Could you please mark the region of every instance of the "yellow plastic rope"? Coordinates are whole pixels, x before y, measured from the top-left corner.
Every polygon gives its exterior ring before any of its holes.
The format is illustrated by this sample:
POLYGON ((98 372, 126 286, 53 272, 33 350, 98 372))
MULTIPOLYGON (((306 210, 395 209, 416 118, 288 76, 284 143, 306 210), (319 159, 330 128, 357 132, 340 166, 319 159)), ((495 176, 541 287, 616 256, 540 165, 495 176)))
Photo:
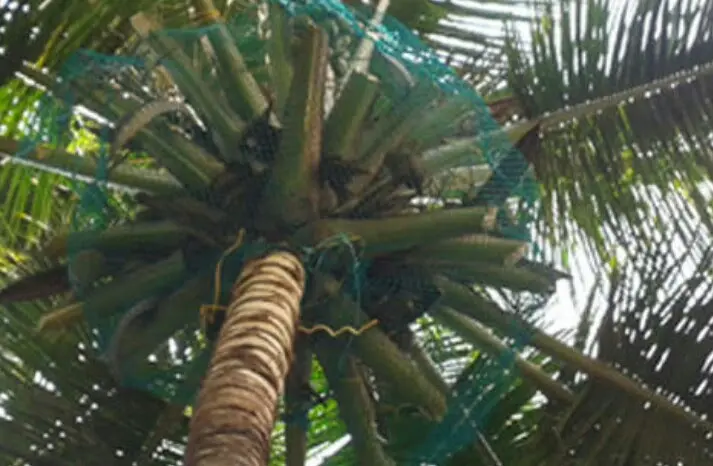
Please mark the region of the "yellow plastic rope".
POLYGON ((244 240, 245 230, 241 229, 238 233, 235 241, 232 246, 225 250, 221 256, 216 266, 214 276, 214 285, 215 289, 214 294, 213 304, 207 304, 200 307, 201 326, 203 331, 205 331, 206 323, 213 323, 215 312, 227 310, 227 306, 223 306, 219 305, 221 291, 222 273, 223 264, 226 258, 241 247, 244 240))
POLYGON ((335 331, 331 328, 323 324, 318 324, 312 327, 299 326, 299 331, 306 334, 313 334, 319 331, 325 332, 333 338, 337 337, 344 333, 349 333, 355 336, 357 336, 379 324, 378 319, 374 319, 357 329, 350 326, 344 326, 335 331))
MULTIPOLYGON (((223 264, 227 257, 237 250, 242 246, 245 235, 245 230, 241 229, 238 233, 235 241, 229 248, 224 251, 216 265, 214 276, 214 292, 213 303, 201 305, 200 310, 201 327, 204 333, 208 323, 213 323, 215 312, 227 310, 227 306, 223 306, 219 304, 221 291, 222 275, 222 270, 223 264)), ((322 331, 335 338, 345 333, 349 333, 355 336, 359 336, 364 332, 374 327, 379 323, 378 319, 374 319, 357 329, 351 326, 345 326, 335 330, 323 324, 318 324, 312 327, 299 326, 298 330, 303 333, 311 335, 317 332, 322 331)), ((339 237, 330 237, 319 243, 315 248, 315 250, 325 249, 329 247, 333 247, 339 243, 339 237)), ((362 241, 360 237, 353 235, 347 237, 349 241, 353 242, 362 241)))
POLYGON ((211 22, 218 22, 222 20, 222 15, 220 11, 214 8, 202 11, 195 16, 195 20, 200 23, 211 22))
MULTIPOLYGON (((344 326, 336 330, 324 324, 318 324, 312 327, 299 326, 298 330, 303 333, 311 335, 320 331, 327 333, 330 337, 335 338, 345 333, 349 333, 354 336, 359 336, 364 332, 374 327, 379 323, 378 319, 374 319, 357 329, 352 326, 344 326)), ((323 240, 315 246, 314 251, 327 249, 345 244, 345 240, 352 244, 361 244, 363 247, 364 241, 360 236, 351 234, 343 234, 329 237, 323 240)), ((354 254, 353 246, 350 245, 354 254)))
POLYGON ((345 238, 349 241, 353 243, 363 243, 363 238, 357 235, 351 234, 345 234, 341 235, 337 235, 329 237, 325 239, 318 243, 315 249, 321 249, 326 247, 330 245, 343 244, 343 239, 345 238))

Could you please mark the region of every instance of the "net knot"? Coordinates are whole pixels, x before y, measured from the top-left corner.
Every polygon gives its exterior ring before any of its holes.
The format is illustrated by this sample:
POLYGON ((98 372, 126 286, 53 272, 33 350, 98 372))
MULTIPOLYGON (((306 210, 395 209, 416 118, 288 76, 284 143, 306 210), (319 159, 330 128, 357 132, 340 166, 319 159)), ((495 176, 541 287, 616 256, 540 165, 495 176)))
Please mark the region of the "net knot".
POLYGON ((340 357, 338 365, 341 369, 349 350, 350 346, 354 338, 379 324, 379 319, 373 319, 363 325, 359 325, 360 316, 357 314, 361 307, 362 284, 361 273, 363 265, 360 257, 365 245, 363 238, 357 235, 345 233, 339 233, 325 239, 312 248, 304 248, 304 261, 309 271, 314 272, 332 268, 336 265, 328 262, 329 252, 338 254, 340 249, 348 252, 350 262, 346 280, 351 281, 354 300, 356 304, 355 308, 358 312, 354 316, 355 325, 347 325, 334 329, 321 323, 309 328, 301 326, 297 329, 302 333, 311 334, 321 331, 326 333, 334 339, 343 334, 348 334, 348 340, 340 357))
POLYGON ((338 233, 323 240, 313 247, 307 247, 303 249, 304 259, 303 261, 311 272, 315 272, 324 270, 332 265, 327 262, 328 255, 336 251, 338 253, 340 249, 348 251, 350 264, 348 277, 352 283, 355 301, 359 304, 361 303, 361 281, 360 272, 362 265, 359 251, 363 250, 364 241, 360 236, 346 233, 338 233))

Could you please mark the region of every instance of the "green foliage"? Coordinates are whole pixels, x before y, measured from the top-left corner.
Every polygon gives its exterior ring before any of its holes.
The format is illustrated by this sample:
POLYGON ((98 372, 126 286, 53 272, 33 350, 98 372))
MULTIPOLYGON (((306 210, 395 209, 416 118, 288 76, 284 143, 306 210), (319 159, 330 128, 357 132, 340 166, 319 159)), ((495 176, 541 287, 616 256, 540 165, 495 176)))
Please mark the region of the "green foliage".
POLYGON ((409 0, 394 0, 391 3, 388 13, 406 26, 422 33, 431 33, 436 32, 440 21, 447 16, 449 12, 447 8, 439 4, 435 4, 429 0, 407 1, 409 0))
MULTIPOLYGON (((293 19, 268 23, 280 30, 264 39, 255 27, 242 28, 220 22, 197 30, 165 30, 146 14, 132 21, 144 39, 127 58, 84 51, 66 62, 59 80, 45 78, 53 88, 34 115, 30 150, 14 150, 17 159, 89 176, 94 165, 98 183, 82 189, 78 233, 58 236, 44 252, 66 260, 69 276, 76 277, 80 254, 99 254, 102 265, 84 282, 74 279, 58 290, 45 282, 35 288, 52 297, 72 291, 70 305, 43 318, 45 329, 71 325, 84 313, 114 374, 132 386, 148 389, 180 405, 191 403, 211 349, 197 329, 197 310, 208 301, 211 286, 216 289, 216 304, 225 304, 226 293, 245 260, 286 240, 301 253, 313 280, 335 284, 329 306, 322 305, 318 293, 306 299, 304 320, 336 328, 374 321, 380 325, 346 344, 337 345, 353 353, 370 372, 363 377, 359 404, 342 395, 339 410, 354 438, 376 438, 376 425, 359 420, 360 412, 385 411, 380 393, 392 393, 394 407, 378 424, 388 423, 404 406, 428 415, 428 431, 446 432, 472 412, 461 413, 457 394, 446 424, 437 423, 446 408, 447 385, 436 377, 421 374, 395 339, 411 321, 430 307, 438 291, 432 285, 434 269, 410 286, 411 270, 424 269, 425 262, 407 266, 409 250, 432 243, 490 231, 502 220, 485 204, 500 205, 509 194, 529 196, 530 191, 517 191, 527 174, 508 172, 508 165, 516 155, 476 94, 456 78, 404 29, 391 21, 375 45, 381 59, 362 72, 378 84, 379 107, 367 105, 336 153, 323 154, 321 145, 327 47, 344 37, 358 42, 363 20, 329 3, 286 6, 293 19), (432 176, 450 169, 438 160, 424 173, 417 162, 428 148, 437 148, 455 127, 440 113, 442 105, 460 99, 461 105, 443 108, 460 120, 472 120, 481 133, 464 141, 460 159, 498 166, 483 194, 474 185, 462 187, 466 195, 473 193, 472 205, 446 209, 409 209, 409 204, 432 176), (251 50, 252 55, 275 58, 281 53, 284 63, 267 62, 279 92, 276 69, 290 69, 294 80, 281 103, 282 115, 272 114, 269 91, 257 85, 266 61, 247 59, 239 49, 255 44, 242 36, 271 43, 251 50), (329 254, 328 240, 346 236, 364 243, 352 254, 355 267, 364 259, 366 279, 352 287, 343 280, 339 255, 329 254), (144 208, 131 220, 114 207, 114 196, 105 197, 105 180, 144 191, 133 200, 144 208), (84 150, 72 125, 83 122, 72 113, 78 104, 88 108, 99 128, 85 127, 103 142, 87 155, 67 153, 72 149, 84 150), (244 227, 248 241, 219 277, 225 284, 203 280, 215 267, 215 260, 244 227), (164 173, 144 169, 146 183, 120 165, 151 156, 164 173), (412 130, 421 125, 423 107, 432 109, 428 138, 412 130), (337 195, 333 203, 310 204, 332 189, 337 195), (143 148, 137 155, 123 154, 125 146, 136 143, 143 148), (277 47, 281 41, 294 37, 301 47, 277 47), (377 308, 386 297, 400 312, 377 308), (321 27, 340 24, 330 38, 321 27), (343 148, 361 142, 354 154, 344 153, 343 148), (168 119, 170 113, 190 114, 188 119, 168 119), (179 92, 186 105, 167 100, 179 92), (404 74, 402 81, 392 79, 395 68, 404 74), (160 182, 169 173, 175 184, 160 182), (391 282, 406 292, 390 290, 391 282)), ((517 284, 512 272, 482 274, 462 269, 456 279, 493 287, 510 286, 549 292, 551 283, 517 284)), ((492 238, 503 246, 481 258, 497 267, 520 260, 523 244, 492 238)), ((314 435, 310 441, 332 440, 343 432, 332 418, 324 439, 314 435)), ((405 445, 396 441, 400 429, 391 432, 393 456, 405 458, 405 445)), ((273 444, 279 456, 284 431, 278 426, 273 444)), ((26 289, 47 276, 39 274, 19 283, 26 289)), ((335 392, 340 385, 331 366, 325 365, 335 392)), ((438 454, 446 458, 455 446, 447 442, 438 454)), ((380 441, 371 441, 378 457, 385 458, 380 441)), ((478 243, 460 245, 477 256, 478 243)), ((17 288, 6 291, 5 299, 17 299, 17 288)), ((258 19, 248 14, 237 19, 249 23, 258 19)), ((364 458, 359 442, 355 441, 357 457, 364 458)), ((526 272, 524 281, 538 276, 526 272)))
MULTIPOLYGON (((709 307, 706 283, 679 285, 699 263, 710 241, 709 196, 701 183, 710 180, 708 135, 711 47, 710 2, 654 2, 632 1, 627 11, 612 9, 609 2, 548 1, 549 9, 534 27, 529 45, 511 38, 506 47, 508 66, 503 66, 502 35, 470 27, 466 18, 493 21, 530 19, 526 13, 494 13, 489 4, 512 6, 522 2, 420 2, 394 1, 393 11, 411 26, 427 32, 461 74, 482 89, 500 89, 498 97, 516 96, 519 102, 508 102, 507 110, 542 122, 538 144, 521 147, 543 183, 544 200, 537 232, 566 257, 572 257, 575 245, 584 248, 594 267, 629 274, 629 281, 603 280, 611 298, 597 309, 607 308, 608 319, 599 334, 591 297, 576 346, 584 349, 584 340, 597 342, 601 357, 635 373, 650 386, 659 387, 684 399, 680 402, 709 417, 705 369, 710 340, 706 325, 709 307), (652 270, 680 259, 666 245, 692 249, 686 267, 669 269, 667 276, 654 276, 652 270), (661 358, 640 356, 652 350, 656 357, 669 351, 663 368, 656 368, 661 358), (667 78, 675 72, 687 72, 689 83, 667 78), (502 90, 503 74, 507 73, 510 89, 502 90), (652 25, 666 24, 662 34, 652 25)), ((642 412, 636 402, 591 381, 575 407, 532 404, 533 388, 519 378, 494 410, 491 423, 483 429, 487 444, 502 464, 546 466, 584 460, 592 464, 612 464, 610 455, 625 452, 670 462, 710 461, 697 457, 710 441, 682 426, 673 437, 667 429, 671 420, 658 412, 642 412), (617 427, 615 420, 622 416, 628 421, 617 427)), ((5 73, 19 69, 19 58, 38 59, 51 67, 65 59, 77 44, 109 52, 125 46, 101 29, 129 34, 127 20, 135 11, 114 2, 97 21, 88 21, 90 9, 84 2, 60 16, 62 1, 54 8, 14 24, 1 38, 11 55, 5 73), (39 23, 68 33, 51 42, 47 32, 32 47, 20 48, 22 32, 39 23)), ((32 243, 64 223, 53 215, 68 217, 73 201, 62 202, 54 190, 61 178, 4 164, 0 170, 4 207, 3 237, 13 238, 12 245, 32 243)), ((466 364, 486 357, 443 328, 430 322, 419 329, 417 336, 447 382, 452 383, 466 364)), ((5 86, 3 109, 11 108, 0 133, 16 136, 20 109, 30 109, 38 91, 17 81, 5 86)), ((332 401, 312 410, 314 444, 336 440, 345 432, 332 401)), ((33 369, 49 373, 46 355, 32 345, 11 338, 6 345, 24 362, 23 389, 33 369)), ((16 397, 6 403, 22 425, 51 427, 33 409, 39 396, 26 400, 16 397)), ((183 24, 194 19, 182 3, 161 2, 155 7, 168 23, 183 24)), ((496 464, 477 440, 453 460, 451 464, 496 464)), ((51 374, 60 384, 86 373, 83 387, 90 387, 95 373, 67 363, 51 374)), ((8 458, 28 458, 27 448, 8 433, 8 458)), ((582 374, 570 369, 562 373, 570 388, 582 390, 582 374)), ((16 263, 28 260, 14 251, 2 255, 6 269, 16 272, 16 263)), ((275 464, 281 464, 283 425, 278 425, 275 437, 275 464)), ((354 464, 354 451, 349 447, 329 464, 354 464)), ((119 405, 101 403, 102 413, 122 420, 119 405)), ((130 428, 145 433, 153 419, 137 417, 130 428)), ((66 455, 68 465, 87 437, 78 438, 66 455)), ((34 316, 23 328, 20 339, 32 340, 34 316)), ((313 380, 318 392, 326 392, 324 377, 318 371, 313 380)), ((129 452, 138 448, 132 439, 118 448, 129 452)), ((8 371, 6 386, 14 386, 15 371, 8 371)), ((562 369, 549 360, 543 367, 553 371, 562 369)), ((81 407, 67 403, 61 406, 69 413, 81 407)), ((12 316, 32 315, 22 306, 12 316)), ((181 444, 178 432, 171 439, 181 444)))
POLYGON ((658 220, 677 215, 684 205, 695 215, 679 217, 677 240, 689 243, 699 217, 708 231, 709 205, 702 183, 712 176, 706 148, 711 112, 705 97, 709 92, 712 60, 710 2, 652 2, 643 0, 612 7, 608 1, 576 2, 552 2, 539 24, 533 29, 530 47, 511 39, 507 48, 509 63, 509 84, 523 107, 522 116, 541 119, 542 142, 525 153, 533 165, 544 190, 540 230, 544 238, 562 248, 570 249, 582 232, 596 253, 596 267, 611 260, 615 244, 630 250, 651 241, 664 228, 658 220))

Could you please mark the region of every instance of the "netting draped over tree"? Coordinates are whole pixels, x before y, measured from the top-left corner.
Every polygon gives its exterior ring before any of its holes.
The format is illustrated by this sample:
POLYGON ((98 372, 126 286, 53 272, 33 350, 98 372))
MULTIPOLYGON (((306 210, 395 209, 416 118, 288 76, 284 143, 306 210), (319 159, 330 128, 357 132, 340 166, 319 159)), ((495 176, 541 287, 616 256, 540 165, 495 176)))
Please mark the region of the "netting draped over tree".
MULTIPOLYGON (((389 18, 378 24, 333 0, 303 2, 275 1, 248 8, 231 22, 186 30, 156 30, 144 16, 135 21, 146 37, 125 56, 104 56, 84 50, 65 64, 58 87, 42 100, 19 157, 76 177, 80 205, 71 231, 55 239, 45 251, 56 258, 68 257, 73 300, 59 316, 84 315, 103 356, 122 383, 152 392, 179 405, 192 404, 209 361, 234 282, 246 263, 271 251, 284 250, 299 256, 308 274, 302 307, 299 338, 311 343, 355 444, 369 444, 354 431, 359 413, 350 413, 341 400, 364 395, 366 402, 414 411, 377 420, 390 445, 410 444, 388 453, 400 464, 439 463, 468 444, 488 425, 491 406, 514 389, 514 353, 506 347, 498 357, 479 358, 467 367, 456 382, 428 376, 401 361, 420 341, 409 326, 438 307, 456 307, 456 301, 442 301, 446 287, 477 297, 473 287, 548 294, 555 279, 527 268, 522 260, 537 191, 528 164, 494 120, 482 99, 404 28, 389 18), (341 382, 351 377, 363 381, 359 390, 341 382), (45 146, 79 151, 80 159, 45 146)), ((315 414, 309 401, 298 409, 286 406, 283 421, 303 425, 315 414)), ((507 343, 516 350, 528 343, 529 333, 513 319, 507 343)))

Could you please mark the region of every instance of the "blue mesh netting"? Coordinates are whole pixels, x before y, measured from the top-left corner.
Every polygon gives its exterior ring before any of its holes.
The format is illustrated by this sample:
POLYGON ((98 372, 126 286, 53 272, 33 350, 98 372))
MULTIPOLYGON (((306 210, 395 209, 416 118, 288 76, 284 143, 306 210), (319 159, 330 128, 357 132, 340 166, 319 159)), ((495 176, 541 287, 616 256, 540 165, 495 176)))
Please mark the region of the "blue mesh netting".
MULTIPOLYGON (((281 147, 299 144, 290 128, 271 124, 268 114, 289 120, 290 110, 284 99, 286 77, 274 63, 277 22, 263 22, 253 9, 227 24, 231 41, 242 54, 242 65, 267 96, 267 106, 255 121, 244 124, 245 97, 234 94, 217 42, 225 39, 219 26, 157 32, 134 47, 131 56, 107 56, 85 51, 77 53, 63 68, 60 86, 42 100, 27 142, 20 154, 75 178, 81 202, 65 247, 76 297, 84 303, 84 312, 104 357, 122 383, 153 392, 176 403, 191 404, 207 365, 219 320, 201 329, 198 309, 207 304, 227 304, 232 285, 246 260, 281 246, 286 239, 256 223, 260 199, 250 196, 265 187, 265 173, 281 147), (38 144, 86 151, 78 158, 56 153, 40 159, 34 150, 38 144), (245 239, 228 255, 225 251, 241 230, 245 239), (219 278, 215 274, 218 262, 223 266, 219 278)), ((409 31, 390 18, 375 27, 363 13, 355 13, 338 1, 275 1, 271 6, 286 15, 283 45, 289 55, 292 35, 298 35, 306 17, 328 33, 331 88, 344 90, 326 99, 326 110, 336 113, 354 71, 349 63, 365 36, 372 38, 375 49, 366 71, 378 84, 356 138, 344 145, 332 134, 324 134, 324 144, 341 153, 323 153, 324 184, 335 199, 320 208, 323 218, 382 218, 463 206, 509 207, 498 211, 496 235, 526 241, 537 190, 526 161, 494 120, 481 97, 455 75, 409 31), (354 194, 354 180, 363 175, 358 166, 386 147, 384 168, 354 194), (513 215, 507 215, 514 200, 518 207, 513 215), (462 128, 474 128, 469 135, 462 134, 462 128)), ((298 248, 310 273, 325 272, 342 278, 344 293, 366 310, 385 296, 404 293, 417 304, 413 315, 372 315, 387 334, 409 325, 440 297, 428 279, 430 270, 399 263, 399 256, 364 257, 365 245, 348 233, 337 232, 329 243, 298 248)), ((487 425, 489 409, 511 388, 514 372, 511 359, 480 361, 476 380, 469 376, 453 390, 446 418, 429 429, 420 447, 401 459, 405 463, 440 463, 473 440, 473 435, 487 425)), ((527 344, 528 335, 519 332, 512 346, 517 350, 527 344)), ((346 355, 355 335, 347 335, 346 355)))
MULTIPOLYGON (((509 350, 496 357, 479 357, 462 371, 458 380, 453 386, 447 413, 441 422, 430 430, 424 442, 410 452, 411 456, 404 461, 413 464, 419 464, 423 462, 430 464, 443 464, 451 455, 476 442, 479 436, 483 436, 490 426, 490 418, 497 405, 515 390, 518 373, 514 363, 517 352, 522 351, 530 340, 530 334, 523 328, 513 324, 512 330, 514 335, 509 350)), ((505 419, 499 421, 504 423, 505 419)))

